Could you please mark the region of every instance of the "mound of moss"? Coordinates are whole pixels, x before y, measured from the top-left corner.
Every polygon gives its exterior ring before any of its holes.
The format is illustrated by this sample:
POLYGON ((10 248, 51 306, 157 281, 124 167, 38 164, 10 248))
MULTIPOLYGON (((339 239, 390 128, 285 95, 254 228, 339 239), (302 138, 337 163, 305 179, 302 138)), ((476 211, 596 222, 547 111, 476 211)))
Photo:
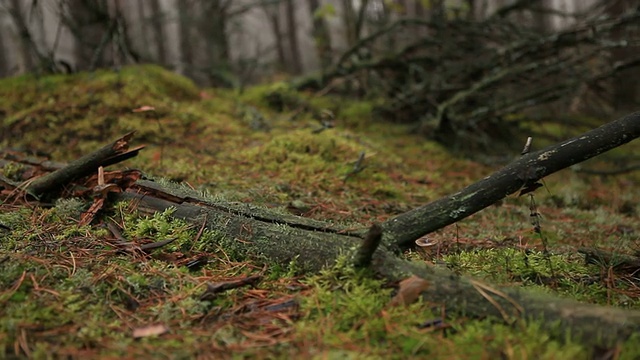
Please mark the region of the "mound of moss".
POLYGON ((3 116, 2 123, 3 134, 1 146, 25 148, 50 154, 60 160, 68 159, 130 131, 137 131, 140 139, 147 142, 160 143, 163 135, 188 128, 197 120, 197 116, 187 116, 190 104, 199 101, 199 90, 191 81, 156 66, 149 65, 124 68, 120 71, 103 70, 92 73, 38 77, 30 75, 0 80, 0 112, 3 116), (146 106, 150 111, 135 111, 146 106))
POLYGON ((0 147, 8 147, 39 153, 60 161, 67 161, 88 153, 129 132, 136 131, 136 144, 147 144, 149 148, 129 164, 164 173, 168 176, 177 178, 193 169, 177 169, 166 164, 178 164, 180 158, 199 149, 184 151, 190 147, 195 138, 207 140, 220 135, 238 134, 242 127, 224 114, 203 106, 199 90, 190 80, 154 65, 126 67, 118 71, 108 70, 70 75, 55 75, 43 77, 28 75, 0 80, 0 116, 2 132, 0 147))

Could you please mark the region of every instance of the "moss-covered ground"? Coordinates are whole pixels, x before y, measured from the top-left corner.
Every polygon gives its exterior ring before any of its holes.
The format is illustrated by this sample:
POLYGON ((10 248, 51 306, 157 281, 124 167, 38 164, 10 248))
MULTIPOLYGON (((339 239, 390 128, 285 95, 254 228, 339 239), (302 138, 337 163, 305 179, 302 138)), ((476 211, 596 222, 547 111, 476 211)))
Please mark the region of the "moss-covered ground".
MULTIPOLYGON (((609 351, 617 358, 639 358, 640 349, 633 340, 609 349, 598 349, 567 336, 546 333, 538 320, 507 325, 496 319, 471 319, 443 313, 443 306, 424 299, 406 307, 387 306, 394 292, 392 285, 356 272, 340 264, 319 274, 298 275, 294 262, 287 268, 239 258, 215 245, 216 234, 171 218, 170 212, 142 217, 130 203, 113 204, 93 225, 78 226, 78 219, 91 200, 66 198, 48 207, 30 207, 17 199, 0 201, 0 357, 65 358, 352 358, 543 359, 588 358, 609 351), (174 238, 172 243, 149 254, 116 247, 114 237, 104 224, 112 221, 129 241, 142 243, 174 238), (259 274, 263 276, 259 283, 204 297, 208 285, 242 279, 259 274)), ((70 161, 135 129, 134 143, 148 145, 139 156, 113 168, 133 167, 229 199, 262 205, 321 220, 364 225, 386 219, 461 188, 491 173, 498 165, 485 165, 448 152, 444 147, 412 133, 408 127, 386 123, 376 117, 377 102, 293 92, 284 84, 271 84, 238 91, 197 88, 189 81, 152 65, 68 76, 25 76, 0 80, 0 148, 20 149, 58 161, 70 161), (352 170, 363 152, 361 171, 352 170)), ((640 253, 640 172, 616 176, 593 176, 567 169, 548 177, 533 198, 541 218, 541 234, 534 232, 530 220, 531 198, 514 196, 467 219, 430 235, 431 246, 404 255, 438 266, 445 266, 495 284, 532 287, 585 302, 640 309, 640 289, 637 275, 616 273, 612 264, 586 264, 576 250, 580 247, 596 247, 618 254, 640 253)), ((522 127, 519 141, 535 132, 534 147, 578 133, 582 128, 543 122, 522 127)), ((640 151, 637 141, 587 163, 582 168, 605 168, 640 151)), ((0 172, 9 178, 21 170, 7 165, 0 172)), ((503 163, 519 155, 516 150, 501 157, 503 163)), ((589 127, 612 119, 588 119, 589 127)))

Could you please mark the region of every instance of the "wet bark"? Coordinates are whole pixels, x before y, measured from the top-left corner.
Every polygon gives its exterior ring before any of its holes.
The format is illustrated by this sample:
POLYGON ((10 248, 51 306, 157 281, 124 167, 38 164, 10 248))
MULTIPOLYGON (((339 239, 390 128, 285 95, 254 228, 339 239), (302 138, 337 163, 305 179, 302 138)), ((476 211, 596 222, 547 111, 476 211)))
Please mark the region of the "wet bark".
POLYGON ((167 65, 166 57, 167 51, 165 47, 165 42, 166 42, 163 25, 166 21, 164 14, 161 7, 160 0, 151 0, 152 13, 152 17, 151 22, 154 33, 155 39, 157 57, 156 58, 158 62, 162 65, 167 65))
POLYGON ((295 12, 295 7, 292 0, 286 0, 285 4, 287 27, 287 36, 289 44, 291 56, 292 72, 297 75, 302 72, 302 63, 300 51, 299 46, 299 42, 297 36, 297 30, 295 12))

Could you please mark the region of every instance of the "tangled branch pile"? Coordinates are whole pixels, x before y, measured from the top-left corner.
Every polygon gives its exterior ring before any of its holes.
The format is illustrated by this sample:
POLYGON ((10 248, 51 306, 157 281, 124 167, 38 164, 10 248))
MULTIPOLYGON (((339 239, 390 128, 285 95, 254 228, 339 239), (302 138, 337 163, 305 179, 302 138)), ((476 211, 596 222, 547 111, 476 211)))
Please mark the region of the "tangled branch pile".
POLYGON ((616 60, 612 54, 617 49, 638 45, 638 41, 624 36, 636 28, 640 18, 640 10, 635 10, 620 16, 591 16, 578 20, 575 25, 560 31, 549 33, 529 24, 519 23, 511 15, 513 11, 526 9, 523 4, 536 2, 519 1, 514 5, 502 9, 483 21, 460 19, 441 21, 410 18, 401 19, 361 39, 341 57, 334 67, 323 74, 319 80, 308 78, 297 84, 298 88, 321 87, 338 80, 346 80, 353 90, 355 84, 361 93, 382 95, 391 99, 382 111, 385 117, 400 122, 417 124, 423 133, 445 142, 455 140, 485 142, 505 134, 508 116, 528 108, 562 99, 575 98, 581 91, 605 97, 610 79, 620 71, 640 64, 640 56, 616 60), (374 92, 384 88, 384 94, 374 92))

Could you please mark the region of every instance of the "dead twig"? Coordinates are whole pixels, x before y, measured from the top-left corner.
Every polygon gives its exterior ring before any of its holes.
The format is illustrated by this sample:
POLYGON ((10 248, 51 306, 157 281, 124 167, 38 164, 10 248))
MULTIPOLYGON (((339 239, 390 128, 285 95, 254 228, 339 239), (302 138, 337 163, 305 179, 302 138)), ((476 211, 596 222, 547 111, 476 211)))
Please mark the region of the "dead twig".
POLYGON ((108 166, 128 159, 137 155, 144 145, 129 150, 129 142, 135 132, 131 132, 113 142, 94 152, 80 158, 70 163, 65 167, 34 180, 26 187, 26 192, 38 198, 46 194, 59 190, 74 180, 91 174, 97 171, 100 166, 108 166))
POLYGON ((207 288, 203 294, 200 297, 201 300, 210 300, 214 298, 217 294, 228 290, 237 288, 245 286, 253 286, 261 280, 263 276, 262 274, 257 274, 241 279, 221 282, 215 283, 207 283, 207 288))
POLYGON ((365 151, 361 152, 357 161, 355 162, 352 170, 346 174, 343 180, 343 183, 347 183, 345 182, 352 176, 362 171, 366 168, 366 165, 363 165, 365 158, 365 151))

